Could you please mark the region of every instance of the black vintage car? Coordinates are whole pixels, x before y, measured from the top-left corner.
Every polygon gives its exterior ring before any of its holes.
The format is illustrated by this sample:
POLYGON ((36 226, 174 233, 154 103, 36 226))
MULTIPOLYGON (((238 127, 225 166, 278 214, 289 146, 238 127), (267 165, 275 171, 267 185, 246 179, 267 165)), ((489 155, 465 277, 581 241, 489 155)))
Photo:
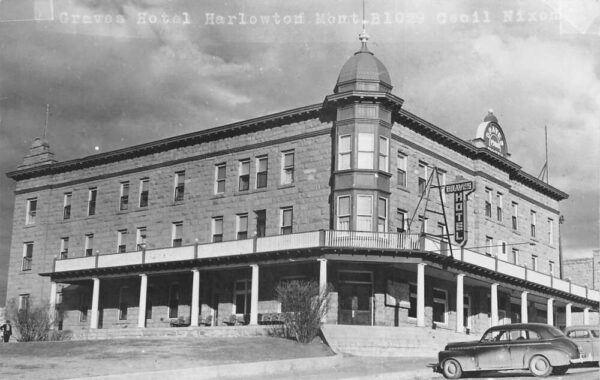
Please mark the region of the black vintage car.
POLYGON ((496 326, 488 329, 480 340, 467 342, 450 343, 438 355, 438 363, 434 371, 441 372, 447 379, 459 379, 464 372, 474 372, 519 369, 528 369, 534 376, 543 377, 553 374, 565 374, 572 363, 582 362, 583 353, 581 349, 558 329, 550 325, 534 323, 520 323, 496 326))

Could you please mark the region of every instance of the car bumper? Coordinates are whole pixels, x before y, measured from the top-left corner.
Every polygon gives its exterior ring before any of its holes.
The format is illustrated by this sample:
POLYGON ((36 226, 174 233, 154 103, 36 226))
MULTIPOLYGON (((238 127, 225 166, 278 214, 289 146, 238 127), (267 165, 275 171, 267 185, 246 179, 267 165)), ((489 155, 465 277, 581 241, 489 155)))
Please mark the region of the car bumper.
POLYGON ((432 368, 433 372, 436 373, 442 373, 442 371, 441 367, 439 363, 430 363, 426 366, 432 368))
POLYGON ((592 359, 584 355, 583 355, 579 358, 575 359, 571 359, 570 362, 572 364, 579 364, 587 362, 591 360, 592 359))

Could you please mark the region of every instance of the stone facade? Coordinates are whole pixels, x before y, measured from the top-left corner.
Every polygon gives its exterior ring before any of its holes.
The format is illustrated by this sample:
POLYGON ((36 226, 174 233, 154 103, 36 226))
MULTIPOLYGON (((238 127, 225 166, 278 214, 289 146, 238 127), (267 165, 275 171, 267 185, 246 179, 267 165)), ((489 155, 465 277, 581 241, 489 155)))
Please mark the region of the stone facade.
POLYGON ((591 257, 586 258, 570 259, 564 260, 563 265, 563 273, 564 277, 588 287, 600 290, 600 250, 594 250, 591 257))

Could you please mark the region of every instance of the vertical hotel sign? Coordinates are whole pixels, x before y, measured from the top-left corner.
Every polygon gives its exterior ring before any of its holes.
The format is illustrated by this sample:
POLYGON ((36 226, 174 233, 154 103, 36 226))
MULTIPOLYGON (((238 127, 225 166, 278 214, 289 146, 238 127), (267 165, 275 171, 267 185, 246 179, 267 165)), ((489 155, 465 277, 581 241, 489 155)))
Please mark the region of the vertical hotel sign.
POLYGON ((466 229, 467 225, 466 221, 467 209, 467 196, 476 189, 472 181, 467 181, 458 183, 446 185, 445 188, 445 192, 454 194, 454 222, 455 220, 454 229, 454 235, 455 241, 461 245, 464 245, 467 241, 467 233, 466 229))

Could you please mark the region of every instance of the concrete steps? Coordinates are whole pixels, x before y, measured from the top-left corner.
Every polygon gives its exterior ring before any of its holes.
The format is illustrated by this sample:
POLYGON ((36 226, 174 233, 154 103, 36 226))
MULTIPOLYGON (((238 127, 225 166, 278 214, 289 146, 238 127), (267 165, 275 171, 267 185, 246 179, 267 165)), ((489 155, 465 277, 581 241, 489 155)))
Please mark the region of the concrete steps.
POLYGON ((396 327, 376 326, 328 325, 323 325, 322 330, 326 341, 334 352, 362 356, 397 356, 420 357, 437 357, 438 352, 442 350, 448 342, 456 341, 477 340, 477 336, 462 334, 447 330, 418 327, 413 325, 396 327))
POLYGON ((95 340, 118 339, 143 338, 184 337, 199 337, 203 336, 212 337, 237 337, 260 336, 272 335, 272 327, 266 326, 220 326, 218 327, 188 327, 146 328, 131 328, 82 330, 72 332, 72 340, 95 340))

